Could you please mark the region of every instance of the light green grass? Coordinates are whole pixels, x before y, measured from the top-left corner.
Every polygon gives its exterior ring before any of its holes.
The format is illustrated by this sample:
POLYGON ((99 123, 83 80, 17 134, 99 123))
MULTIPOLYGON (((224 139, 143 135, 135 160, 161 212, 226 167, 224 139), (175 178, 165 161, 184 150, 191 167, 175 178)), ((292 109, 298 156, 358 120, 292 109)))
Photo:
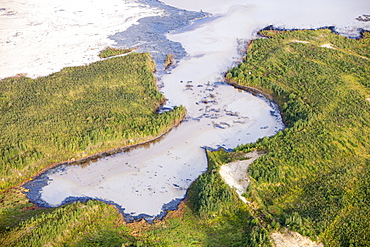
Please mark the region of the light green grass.
POLYGON ((370 191, 359 189, 367 185, 370 179, 369 157, 370 143, 370 103, 366 100, 370 93, 370 50, 369 33, 365 33, 365 38, 360 40, 349 39, 335 34, 326 29, 315 31, 265 31, 261 33, 271 38, 253 41, 243 63, 229 71, 227 77, 240 84, 258 88, 273 95, 278 102, 288 128, 271 138, 265 138, 256 143, 239 147, 237 150, 263 149, 268 153, 254 163, 249 170, 252 179, 249 200, 256 201, 263 212, 276 219, 282 224, 305 235, 321 237, 327 246, 370 246, 368 234, 370 230, 369 219, 363 215, 370 212, 368 201, 370 191), (333 49, 320 46, 331 43, 333 49))
POLYGON ((155 112, 160 103, 164 101, 164 96, 158 91, 153 73, 154 69, 154 63, 148 53, 143 54, 133 53, 123 57, 113 58, 86 66, 66 68, 59 72, 46 77, 34 79, 24 77, 3 79, 0 84, 0 189, 5 189, 21 182, 50 164, 67 160, 82 158, 95 153, 121 146, 131 145, 154 138, 164 133, 183 117, 186 110, 182 107, 177 108, 170 112, 159 114, 155 112))

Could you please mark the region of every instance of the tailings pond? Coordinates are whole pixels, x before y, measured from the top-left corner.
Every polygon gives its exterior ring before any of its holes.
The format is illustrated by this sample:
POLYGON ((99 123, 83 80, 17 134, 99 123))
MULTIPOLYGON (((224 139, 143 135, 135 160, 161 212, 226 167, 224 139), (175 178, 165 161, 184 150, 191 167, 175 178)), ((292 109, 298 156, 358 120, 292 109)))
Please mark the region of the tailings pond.
POLYGON ((162 2, 175 7, 169 7, 158 1, 139 1, 148 7, 163 11, 161 16, 143 18, 135 25, 110 37, 118 47, 139 47, 138 51, 150 51, 158 64, 158 83, 167 100, 165 107, 169 108, 179 105, 187 107, 188 114, 185 121, 156 142, 135 147, 124 152, 102 158, 87 165, 62 165, 47 171, 24 186, 30 190, 28 196, 31 201, 43 206, 55 207, 76 200, 97 199, 116 205, 121 209, 127 220, 142 218, 149 220, 162 217, 167 209, 174 209, 183 198, 192 182, 207 169, 206 148, 219 148, 232 149, 238 145, 254 141, 265 136, 271 136, 284 127, 277 105, 263 97, 255 96, 223 83, 223 73, 240 61, 247 41, 255 37, 258 30, 271 24, 281 28, 315 28, 334 25, 338 27, 336 31, 352 36, 360 34, 358 27, 367 28, 365 24, 354 20, 369 4, 365 1, 329 1, 325 3, 308 1, 298 2, 292 0, 280 1, 245 1, 240 0, 226 1, 217 0, 199 1, 184 1, 166 0, 162 2), (175 67, 168 71, 163 71, 163 60, 166 54, 176 54, 177 62, 175 67))

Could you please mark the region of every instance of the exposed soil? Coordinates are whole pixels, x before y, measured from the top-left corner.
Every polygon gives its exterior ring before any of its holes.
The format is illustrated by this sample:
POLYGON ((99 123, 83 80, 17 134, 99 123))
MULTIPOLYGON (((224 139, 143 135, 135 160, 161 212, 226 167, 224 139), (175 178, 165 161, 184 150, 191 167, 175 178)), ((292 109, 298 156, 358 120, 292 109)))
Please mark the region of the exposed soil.
POLYGON ((296 232, 290 231, 285 231, 284 233, 278 232, 272 233, 271 236, 276 247, 323 247, 325 246, 321 243, 315 242, 311 240, 307 237, 305 237, 296 232))
POLYGON ((250 164, 263 155, 264 154, 255 150, 245 155, 246 160, 242 160, 233 162, 223 165, 220 169, 220 173, 225 182, 231 187, 235 189, 238 195, 243 202, 247 203, 246 199, 241 195, 244 193, 250 182, 247 171, 250 164))

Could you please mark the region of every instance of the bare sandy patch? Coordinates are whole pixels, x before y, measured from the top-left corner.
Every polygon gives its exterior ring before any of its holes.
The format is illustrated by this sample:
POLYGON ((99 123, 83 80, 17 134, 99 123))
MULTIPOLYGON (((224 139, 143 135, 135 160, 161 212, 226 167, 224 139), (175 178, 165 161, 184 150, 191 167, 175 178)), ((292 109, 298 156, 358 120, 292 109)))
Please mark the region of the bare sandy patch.
POLYGON ((308 44, 311 42, 299 40, 291 40, 291 42, 298 43, 303 43, 308 44))
POLYGON ((305 237, 296 232, 291 231, 287 231, 283 233, 279 232, 275 232, 271 234, 271 237, 276 247, 324 247, 323 243, 318 243, 311 240, 307 237, 305 237))
POLYGON ((231 187, 235 189, 238 195, 243 202, 247 203, 246 199, 241 195, 244 193, 250 182, 247 172, 249 165, 253 163, 256 159, 262 156, 264 154, 255 150, 245 155, 245 158, 249 158, 249 159, 238 161, 233 162, 223 165, 220 169, 220 173, 225 182, 231 187))
POLYGON ((324 44, 319 47, 321 47, 333 49, 335 49, 335 48, 332 44, 328 43, 326 44, 324 44))

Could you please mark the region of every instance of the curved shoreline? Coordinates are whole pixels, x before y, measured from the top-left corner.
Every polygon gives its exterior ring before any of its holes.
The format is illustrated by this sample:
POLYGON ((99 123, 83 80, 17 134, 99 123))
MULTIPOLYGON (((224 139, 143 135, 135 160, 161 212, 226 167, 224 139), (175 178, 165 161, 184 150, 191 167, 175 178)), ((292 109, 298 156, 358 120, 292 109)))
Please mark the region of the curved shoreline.
MULTIPOLYGON (((46 173, 51 170, 60 168, 60 170, 66 169, 61 166, 71 166, 88 164, 97 160, 98 159, 121 153, 137 147, 159 141, 172 130, 178 127, 182 122, 186 121, 187 115, 186 111, 182 119, 178 121, 169 129, 166 132, 155 138, 147 141, 131 145, 119 147, 103 151, 75 161, 65 161, 52 164, 38 172, 34 177, 33 175, 31 181, 26 180, 20 185, 19 185, 29 190, 31 186, 36 191, 32 192, 25 192, 26 196, 36 207, 53 208, 56 206, 50 206, 48 203, 41 199, 41 195, 40 191, 46 184, 47 186, 48 177, 46 173), (31 201, 29 195, 34 198, 31 201)), ((66 198, 58 207, 78 201, 83 202, 90 200, 95 200, 103 202, 116 208, 123 217, 126 223, 131 223, 139 220, 144 219, 150 223, 152 223, 156 220, 162 220, 168 213, 168 211, 177 211, 180 203, 187 198, 188 190, 187 191, 183 198, 176 198, 167 203, 163 204, 162 209, 160 214, 156 215, 141 214, 134 216, 129 213, 125 213, 125 208, 114 202, 98 198, 88 197, 75 197, 71 196, 66 198)), ((280 114, 280 107, 271 95, 268 94, 255 88, 243 86, 228 80, 227 84, 233 87, 250 93, 257 97, 263 98, 267 102, 274 108, 274 113, 280 114)), ((205 150, 205 154, 208 161, 208 155, 206 150, 210 150, 212 151, 222 149, 229 152, 231 151, 219 145, 216 150, 208 147, 201 147, 205 150)), ((18 186, 14 186, 10 188, 17 187, 18 186)), ((195 179, 192 183, 196 181, 195 179)))
MULTIPOLYGON (((29 178, 24 180, 17 185, 12 186, 4 190, 3 193, 13 188, 22 186, 27 183, 30 182, 30 178, 34 179, 51 169, 59 166, 66 165, 78 165, 87 164, 96 160, 100 158, 112 155, 123 152, 135 147, 151 143, 157 141, 164 136, 174 128, 180 125, 182 121, 186 120, 186 111, 183 118, 177 122, 169 129, 163 133, 158 136, 143 142, 136 143, 131 145, 121 146, 99 152, 78 160, 70 160, 58 162, 49 165, 42 169, 34 175, 29 178)), ((279 108, 281 108, 271 95, 264 92, 256 88, 241 85, 228 79, 224 78, 225 82, 230 85, 238 89, 241 89, 251 93, 255 96, 262 95, 266 100, 274 102, 279 108)), ((338 34, 335 30, 335 26, 326 26, 318 28, 312 29, 287 29, 274 27, 273 25, 270 25, 258 31, 258 34, 262 37, 266 37, 260 34, 260 31, 267 30, 287 31, 302 30, 313 30, 328 29, 333 32, 338 34)), ((364 29, 360 29, 360 37, 352 37, 358 39, 363 38, 363 32, 370 32, 364 29)), ((159 105, 156 111, 157 111, 162 107, 159 105)), ((254 39, 249 42, 253 42, 254 39)))
POLYGON ((256 88, 241 85, 229 79, 226 79, 225 77, 225 82, 230 85, 234 87, 235 88, 243 90, 248 92, 255 96, 261 95, 266 99, 275 103, 277 103, 271 95, 264 92, 256 88))
MULTIPOLYGON (((180 43, 171 41, 166 38, 165 34, 171 31, 177 30, 192 23, 195 20, 203 18, 209 15, 208 13, 182 10, 160 3, 162 2, 142 0, 138 2, 164 10, 167 15, 159 17, 159 16, 144 17, 140 19, 138 25, 129 28, 122 32, 109 36, 112 40, 116 41, 118 46, 123 45, 118 40, 125 39, 124 46, 134 47, 140 50, 139 52, 151 52, 153 60, 156 60, 156 72, 164 65, 160 61, 162 56, 177 50, 177 60, 183 57, 187 54, 180 43), (155 54, 159 48, 158 43, 166 50, 161 50, 160 54, 155 54), (164 26, 153 25, 153 19, 164 26), (130 40, 132 35, 122 36, 124 34, 133 34, 134 40, 130 40), (162 42, 166 42, 167 46, 163 46, 162 42), (135 37, 139 39, 139 46, 137 40, 135 37)), ((33 187, 32 191, 26 193, 28 199, 35 198, 31 202, 38 206, 45 207, 52 207, 40 198, 40 191, 48 182, 49 171, 54 170, 64 169, 68 166, 81 165, 93 162, 101 158, 128 151, 137 147, 142 147, 151 143, 158 141, 172 130, 180 125, 187 117, 187 110, 186 108, 182 118, 174 122, 172 126, 159 135, 135 144, 120 146, 95 153, 77 160, 72 159, 53 163, 43 168, 27 179, 24 180, 17 185, 7 188, 5 191, 15 187, 22 187, 26 188, 33 187)), ((114 202, 101 200, 97 198, 85 197, 67 197, 60 205, 77 201, 85 201, 91 199, 99 200, 115 206, 128 221, 135 219, 145 218, 150 221, 150 218, 164 217, 166 213, 165 210, 176 209, 178 204, 185 198, 171 200, 170 202, 163 205, 161 213, 155 217, 147 215, 140 215, 133 217, 123 212, 124 208, 114 202)), ((163 101, 155 110, 158 113, 167 110, 163 108, 163 101)), ((156 83, 157 89, 161 88, 158 80, 156 83)))
MULTIPOLYGON (((98 143, 86 140, 82 145, 67 145, 74 142, 68 136, 64 138, 66 145, 57 147, 56 151, 67 148, 57 156, 49 151, 35 158, 35 166, 28 166, 19 174, 14 170, 17 181, 12 187, 35 174, 44 177, 35 183, 48 183, 37 194, 51 206, 45 207, 29 201, 25 187, 16 187, 2 195, 3 212, 0 239, 3 245, 56 245, 70 242, 82 245, 111 243, 119 245, 225 245, 247 243, 278 245, 273 231, 283 233, 289 228, 328 244, 345 244, 349 241, 366 245, 366 211, 364 214, 363 193, 358 193, 366 182, 366 147, 366 138, 355 138, 367 136, 365 126, 361 126, 361 120, 366 120, 366 103, 370 103, 370 96, 366 95, 366 74, 361 66, 368 63, 370 59, 362 60, 360 55, 369 56, 359 47, 353 45, 360 29, 339 26, 335 29, 347 38, 334 37, 335 30, 318 30, 329 42, 323 39, 317 42, 303 31, 299 28, 337 25, 352 17, 355 11, 362 13, 360 2, 366 5, 364 0, 355 3, 335 2, 320 3, 288 1, 280 4, 270 0, 246 2, 238 0, 230 2, 215 0, 219 5, 213 5, 211 10, 238 3, 247 10, 248 22, 240 15, 232 13, 239 23, 250 27, 244 34, 242 55, 235 56, 221 45, 221 35, 209 43, 230 57, 209 59, 187 70, 182 76, 173 69, 181 66, 197 54, 187 49, 190 56, 175 62, 168 72, 159 71, 156 76, 161 86, 159 73, 178 75, 174 80, 163 80, 164 91, 177 83, 192 80, 194 88, 184 93, 196 93, 201 80, 192 75, 200 68, 205 72, 217 71, 220 76, 216 79, 220 89, 203 87, 212 96, 198 101, 196 97, 186 97, 189 105, 194 103, 207 110, 192 117, 193 108, 186 106, 187 115, 183 116, 185 109, 178 109, 180 114, 166 114, 164 128, 158 128, 149 136, 128 131, 117 118, 117 126, 124 130, 124 134, 105 132, 92 133, 98 143), (245 195, 253 204, 243 204, 213 170, 213 162, 218 171, 222 163, 242 159, 243 152, 268 149, 269 154, 253 163, 253 169, 246 173, 257 181, 245 195), (227 132, 240 138, 257 133, 261 129, 274 127, 268 117, 276 114, 281 122, 289 123, 278 131, 256 141, 242 141, 245 145, 223 139, 215 144, 197 130, 207 117, 215 117, 210 139, 227 132), (152 214, 151 208, 157 207, 156 198, 162 193, 155 177, 157 172, 172 177, 168 185, 180 186, 184 195, 168 198, 160 204, 158 213, 152 214), (177 174, 171 172, 178 159, 182 161, 195 156, 195 164, 207 173, 189 183, 191 187, 181 186, 179 178, 189 178, 178 174, 189 172, 190 168, 182 165, 177 174), (235 107, 228 111, 227 115, 241 117, 233 122, 240 126, 255 121, 257 128, 235 130, 216 114, 225 112, 221 106, 224 102, 235 107), (255 118, 249 112, 261 113, 260 108, 239 99, 236 94, 274 106, 263 117, 255 118), (298 28, 292 37, 288 31, 262 31, 261 36, 257 31, 268 25, 281 23, 281 28, 298 28), (76 162, 116 148, 121 151, 77 164, 57 164, 61 161, 76 162), (209 142, 210 148, 219 143, 218 149, 228 148, 234 153, 212 153, 204 150, 209 142), (186 149, 182 152, 177 152, 179 145, 167 146, 168 141, 197 146, 197 150, 186 149), (290 91, 296 95, 287 107, 282 107, 290 91), (279 42, 273 40, 277 36, 286 38, 280 44, 288 49, 279 49, 279 42), (211 69, 219 61, 229 64, 219 69, 211 69), (226 91, 235 91, 230 97, 216 97, 226 91), (206 157, 206 163, 193 153, 198 150, 206 157), (338 67, 331 74, 329 67, 342 63, 348 66, 338 67), (269 47, 253 51, 265 40, 269 47), (246 62, 246 68, 238 66, 240 70, 230 70, 241 62, 246 62), (154 190, 150 197, 141 197, 141 192, 154 190), (306 111, 309 119, 318 115, 319 122, 306 121, 306 111), (226 77, 227 71, 232 71, 233 78, 227 82, 226 77), (346 126, 356 126, 360 127, 349 132, 346 126), (212 200, 201 201, 203 193, 212 200), (343 72, 344 76, 337 80, 334 76, 343 72), (351 191, 341 181, 350 182, 351 191), (246 46, 246 41, 255 42, 253 46, 246 46), (309 153, 316 154, 316 160, 312 160, 309 153), (351 225, 343 231, 343 223, 351 225), (327 84, 321 83, 328 74, 327 84), (142 210, 142 205, 147 205, 148 211, 142 210), (295 191, 307 192, 296 196, 295 191), (169 165, 161 169, 167 159, 169 165), (57 165, 41 173, 50 165, 57 165), (346 158, 341 165, 341 154, 346 158), (281 67, 280 58, 287 67, 281 67), (168 115, 177 117, 168 121, 168 115), (220 195, 226 198, 218 203, 220 195), (118 141, 102 141, 113 138, 118 141), (307 62, 306 58, 316 58, 307 62), (181 118, 176 126, 171 126, 181 118), (318 109, 322 104, 324 111, 318 109)), ((151 122, 162 117, 152 113, 172 109, 157 103, 150 110, 152 117, 141 120, 140 129, 151 134, 151 122)), ((224 27, 222 36, 243 30, 237 26, 220 21, 224 27)), ((180 3, 173 0, 162 0, 175 4, 182 4, 195 8, 213 0, 202 2, 192 1, 180 3)), ((190 47, 201 47, 196 41, 198 37, 192 33, 190 47)), ((370 33, 362 31, 364 44, 369 44, 370 33)), ((170 99, 183 96, 175 90, 172 94, 163 94, 170 99)), ((123 18, 131 18, 127 12, 116 7, 117 14, 123 12, 123 18)), ((198 50, 206 56, 210 54, 207 48, 198 50)), ((100 130, 95 118, 90 123, 100 130)), ((201 20, 206 25, 214 27, 214 23, 201 20)), ((130 116, 127 125, 135 127, 130 116)), ((126 111, 124 103, 116 108, 126 111)), ((179 42, 186 41, 180 32, 179 42)), ((176 38, 177 32, 167 34, 176 38)), ((78 140, 84 135, 73 135, 78 140)), ((196 22, 193 29, 200 27, 196 22)), ((281 246, 289 245, 282 241, 281 246)), ((305 241, 309 245, 314 243, 305 241)))
MULTIPOLYGON (((261 33, 261 32, 265 30, 274 31, 302 31, 311 30, 313 31, 318 30, 327 29, 334 33, 335 34, 346 37, 347 38, 359 40, 365 38, 363 34, 366 32, 370 32, 370 30, 365 29, 361 28, 358 29, 359 33, 359 35, 354 37, 350 36, 346 36, 342 34, 335 30, 336 26, 324 26, 317 28, 301 28, 303 29, 294 28, 290 29, 282 28, 275 27, 274 25, 269 25, 257 31, 257 37, 248 41, 248 45, 246 48, 245 54, 244 55, 248 53, 248 48, 253 42, 255 40, 262 38, 272 38, 270 37, 265 35, 261 33)), ((230 85, 238 89, 244 90, 253 94, 253 95, 258 97, 260 95, 266 99, 273 102, 278 106, 280 112, 281 114, 281 107, 277 101, 275 100, 273 96, 259 89, 253 87, 242 85, 239 84, 231 80, 226 78, 226 73, 228 72, 225 72, 224 77, 225 82, 230 85)), ((285 126, 285 122, 283 117, 282 119, 285 126)))
POLYGON ((71 165, 81 165, 88 164, 95 161, 100 158, 109 156, 120 153, 139 146, 149 144, 157 141, 162 138, 167 134, 173 129, 178 127, 183 121, 186 121, 187 113, 185 108, 185 113, 183 117, 179 120, 174 123, 169 129, 157 136, 153 138, 146 141, 137 143, 132 145, 120 146, 110 149, 98 152, 81 159, 75 160, 67 160, 59 162, 53 163, 43 168, 38 172, 34 175, 27 179, 17 185, 12 186, 3 191, 5 192, 13 188, 20 187, 32 181, 43 174, 50 170, 59 166, 66 165, 70 166, 71 165))
MULTIPOLYGON (((173 126, 158 136, 150 140, 135 144, 126 146, 122 146, 103 151, 75 161, 64 161, 51 164, 38 172, 35 175, 19 184, 11 187, 5 190, 4 193, 9 190, 18 187, 23 187, 29 191, 23 192, 26 196, 30 203, 34 204, 37 208, 52 208, 56 207, 48 204, 48 203, 41 199, 41 190, 47 183, 49 181, 47 173, 53 169, 57 169, 64 170, 66 166, 82 165, 91 163, 101 158, 106 157, 127 151, 133 148, 159 141, 172 130, 180 125, 184 121, 186 121, 187 115, 186 109, 182 118, 174 123, 173 126), (36 191, 31 192, 30 189, 31 188, 36 191)), ((180 199, 176 198, 167 203, 162 206, 162 212, 158 215, 152 216, 145 214, 140 214, 136 216, 123 212, 126 210, 118 204, 113 202, 97 198, 87 197, 76 197, 70 196, 63 201, 60 206, 78 201, 83 202, 90 200, 97 200, 113 206, 117 209, 127 223, 133 222, 136 220, 144 219, 151 223, 155 220, 161 219, 166 216, 168 210, 176 210, 180 202, 185 199, 185 197, 180 199)))
MULTIPOLYGON (((80 165, 87 164, 96 160, 100 158, 112 155, 119 153, 124 152, 130 149, 157 141, 168 133, 174 128, 180 125, 180 123, 186 119, 186 112, 182 119, 175 123, 172 127, 162 134, 150 140, 135 144, 126 146, 122 146, 99 152, 84 158, 80 159, 76 161, 71 161, 73 160, 59 162, 52 164, 46 167, 37 173, 32 177, 33 179, 41 176, 50 170, 59 166, 80 165)), ((130 222, 134 220, 144 218, 150 221, 150 220, 159 219, 163 218, 166 214, 165 210, 176 210, 179 202, 186 198, 186 194, 185 197, 181 199, 175 199, 168 203, 163 205, 163 209, 160 215, 153 216, 142 214, 136 216, 132 216, 123 212, 126 210, 116 203, 110 201, 106 201, 101 199, 88 197, 69 197, 64 200, 61 204, 62 205, 74 202, 75 201, 84 201, 92 199, 102 201, 106 203, 111 205, 115 205, 122 215, 125 217, 126 221, 130 222)), ((243 90, 249 92, 254 95, 258 97, 263 97, 267 101, 274 104, 279 108, 280 108, 278 104, 272 96, 258 89, 252 87, 240 85, 228 79, 224 78, 224 81, 235 88, 243 90)), ((40 206, 52 207, 44 202, 39 203, 35 202, 36 205, 40 206)), ((27 184, 32 184, 32 180, 27 182, 27 181, 22 182, 21 186, 27 186, 27 184)), ((45 184, 41 183, 38 187, 42 188, 45 184)), ((219 148, 223 148, 220 145, 219 148)))

